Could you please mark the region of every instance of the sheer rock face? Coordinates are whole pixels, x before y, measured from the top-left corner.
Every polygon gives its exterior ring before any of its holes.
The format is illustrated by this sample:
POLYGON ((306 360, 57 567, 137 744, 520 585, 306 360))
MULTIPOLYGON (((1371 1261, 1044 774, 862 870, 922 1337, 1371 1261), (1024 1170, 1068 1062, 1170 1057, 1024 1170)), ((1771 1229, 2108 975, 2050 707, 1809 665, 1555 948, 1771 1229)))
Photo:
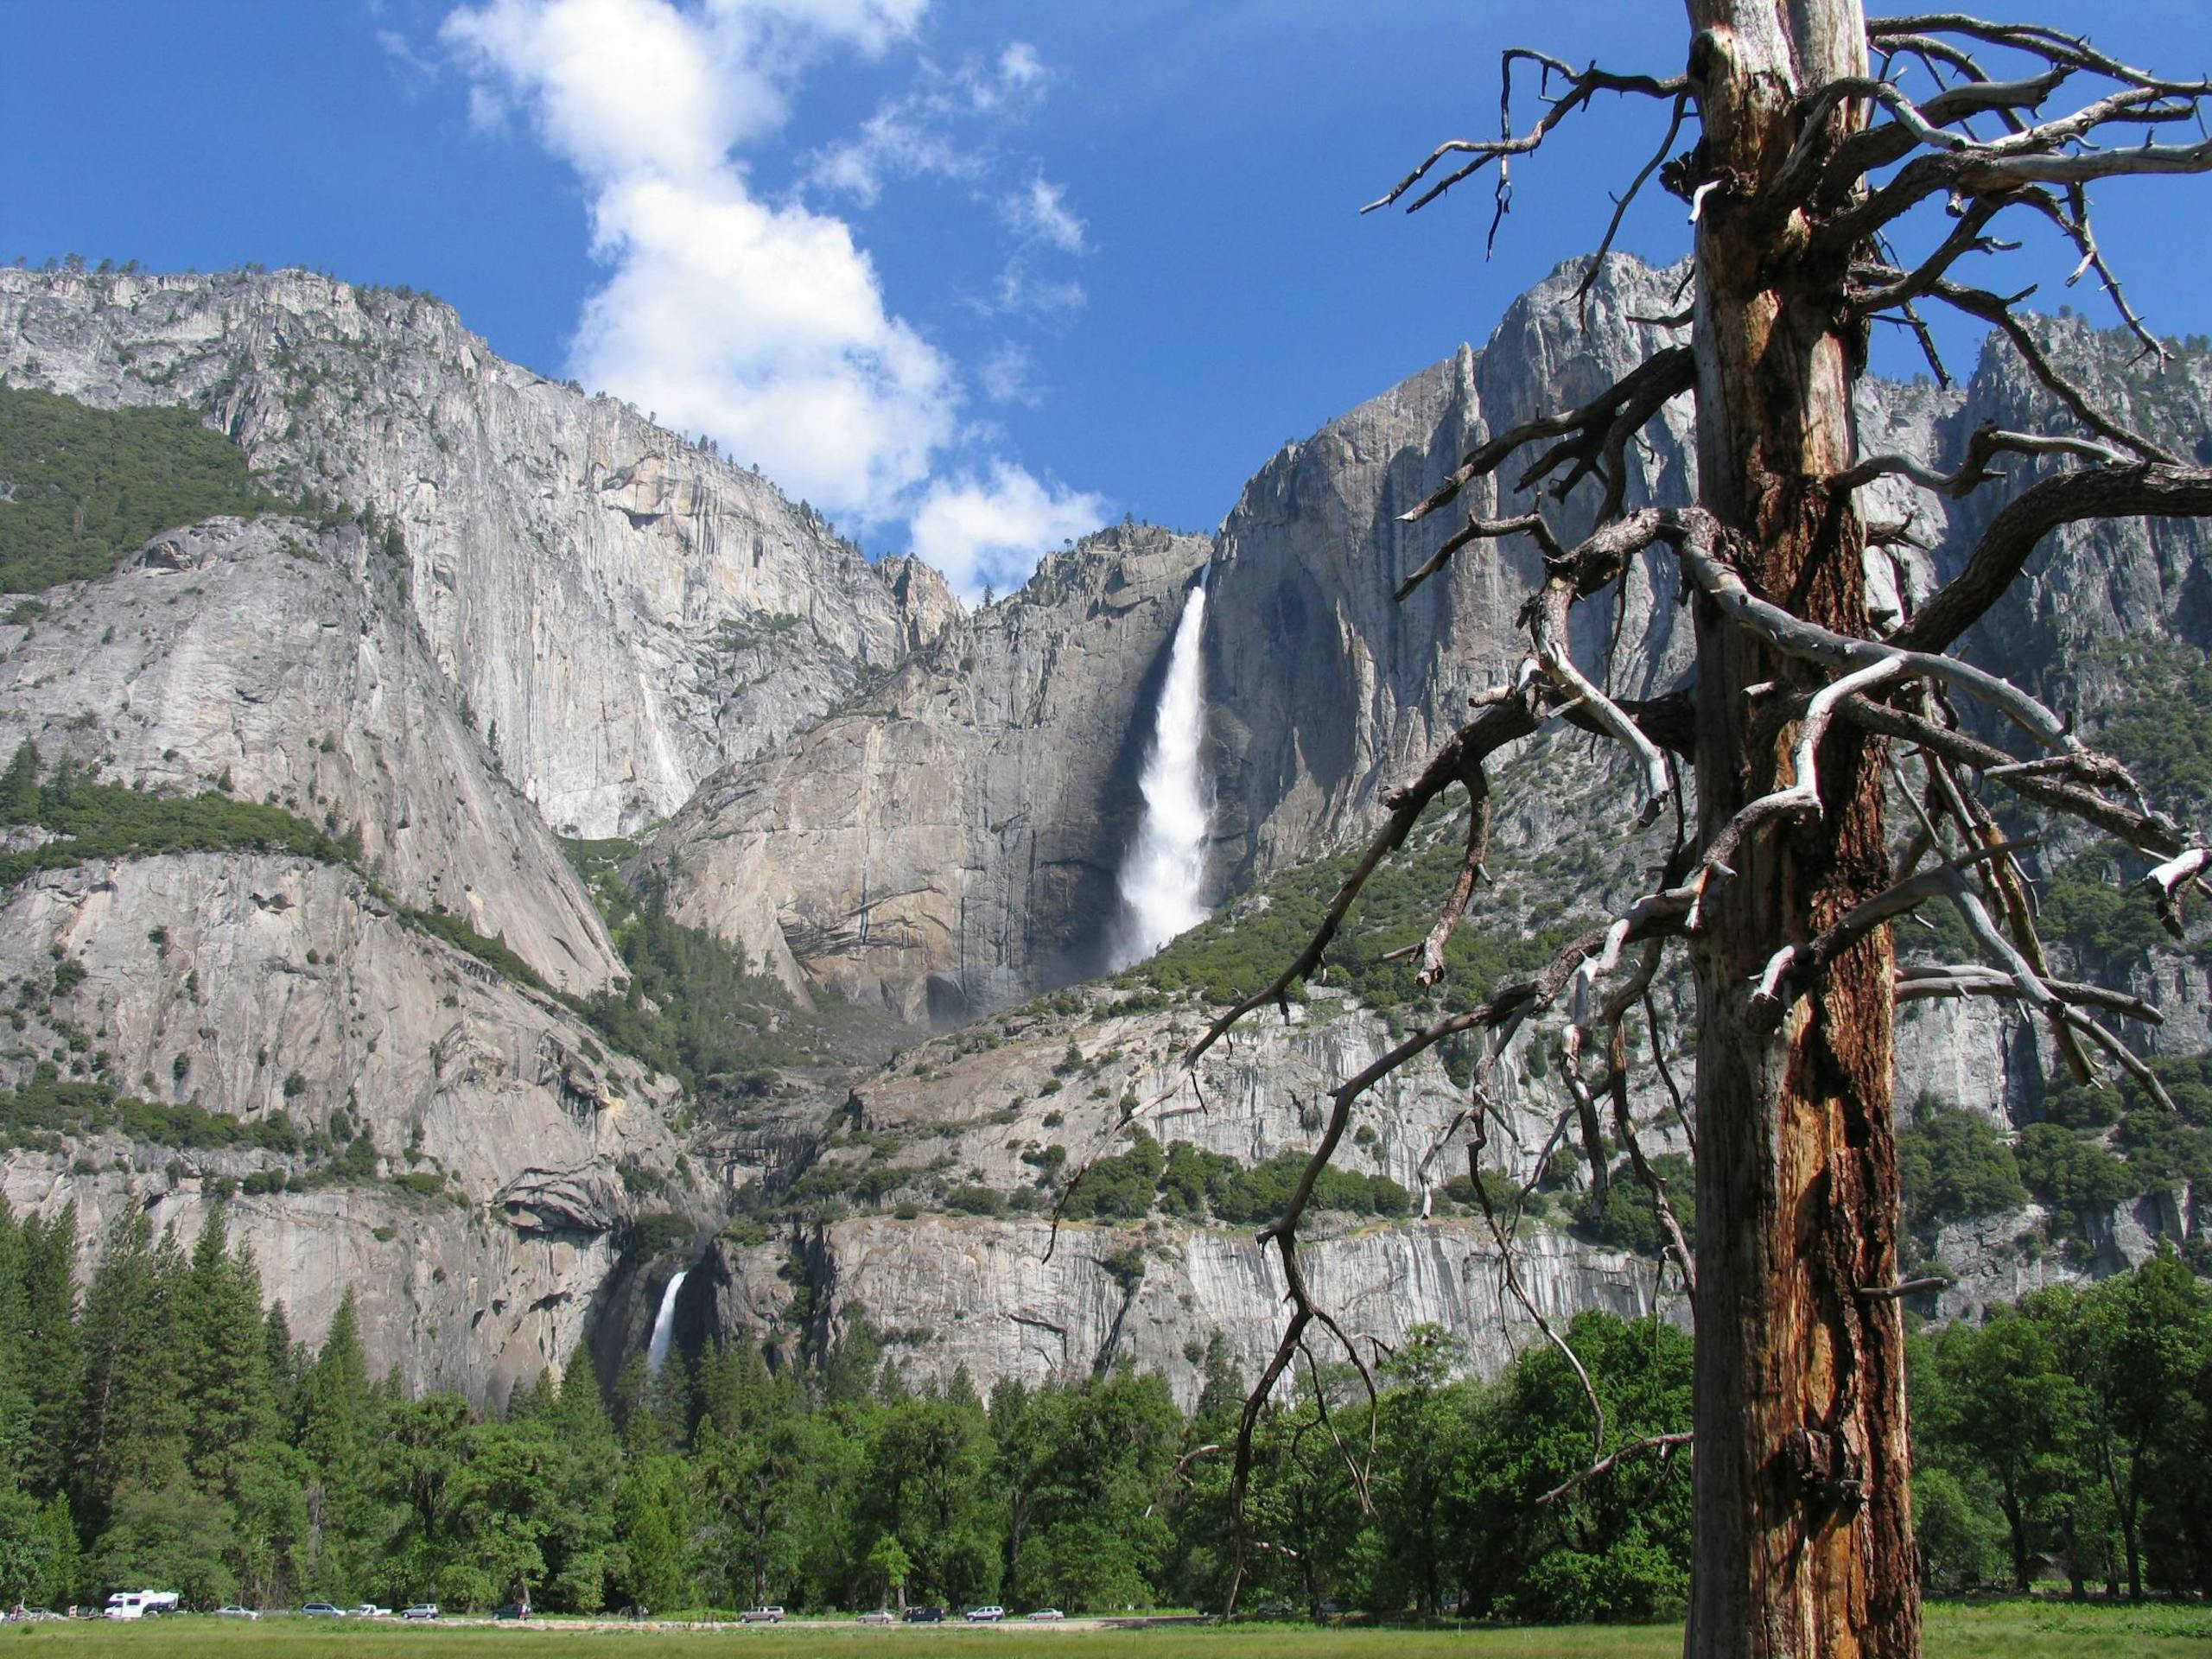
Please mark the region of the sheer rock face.
MULTIPOLYGON (((814 1230, 804 1243, 811 1281, 843 1302, 858 1302, 910 1379, 947 1382, 963 1366, 980 1389, 1004 1377, 1031 1383, 1087 1377, 1124 1362, 1165 1376, 1186 1410, 1196 1402, 1206 1339, 1221 1332, 1243 1376, 1255 1378, 1281 1339, 1281 1266, 1244 1231, 1155 1225, 1137 1236, 1127 1230, 1065 1223, 1054 1240, 1049 1223, 878 1217, 838 1222, 814 1230)), ((1348 1230, 1315 1239, 1301 1254, 1313 1294, 1348 1330, 1395 1345, 1416 1322, 1437 1322, 1466 1339, 1471 1368, 1490 1375, 1538 1334, 1504 1291, 1497 1257, 1479 1222, 1449 1221, 1348 1230)), ((1516 1245, 1518 1273, 1548 1319, 1598 1306, 1629 1318, 1650 1312, 1653 1281, 1649 1263, 1542 1233, 1516 1245)), ((791 1258, 786 1247, 741 1248, 721 1240, 709 1256, 715 1327, 779 1341, 774 1322, 789 1306, 792 1287, 778 1275, 791 1258)))
MULTIPOLYGON (((1179 1085, 1178 1062, 1196 1007, 1150 1007, 1092 988, 934 1039, 857 1084, 831 1122, 859 1135, 832 1138, 809 1166, 813 1183, 863 1192, 865 1173, 890 1171, 912 1191, 942 1183, 1016 1195, 1016 1214, 1002 1218, 928 1213, 902 1220, 881 1209, 765 1245, 718 1240, 703 1262, 703 1328, 726 1336, 744 1332, 790 1357, 800 1342, 826 1348, 851 1329, 855 1306, 910 1376, 947 1380, 963 1365, 976 1381, 1084 1376, 1126 1359, 1167 1377, 1186 1403, 1195 1396, 1208 1337, 1222 1330, 1246 1376, 1255 1376, 1276 1345, 1283 1314, 1280 1261, 1254 1242, 1252 1228, 1157 1213, 1141 1224, 1067 1222, 1054 1242, 1046 1215, 1076 1169, 1128 1147, 1132 1122, 1166 1147, 1182 1141, 1249 1166, 1309 1149, 1321 1130, 1330 1087, 1382 1054, 1394 1039, 1385 1020, 1339 993, 1318 988, 1285 1018, 1260 1016, 1179 1085), (804 1330, 791 1323, 794 1257, 813 1313, 804 1330)), ((1343 1170, 1395 1179, 1435 1218, 1387 1221, 1313 1211, 1303 1254, 1313 1291, 1346 1326, 1395 1343, 1414 1324, 1438 1323, 1469 1339, 1469 1363, 1487 1374, 1535 1334, 1504 1289, 1489 1233, 1434 1191, 1466 1169, 1462 1094, 1432 1052, 1419 1057, 1364 1097, 1337 1163, 1343 1170)), ((1531 1296, 1550 1318, 1597 1306, 1627 1314, 1649 1311, 1655 1289, 1650 1263, 1540 1230, 1522 1267, 1531 1296)), ((1484 1163, 1529 1178, 1549 1127, 1540 1097, 1521 1089, 1524 1044, 1516 1044, 1496 1078, 1507 1108, 1484 1163)))
MULTIPOLYGON (((2096 647, 2130 635, 2162 634, 2202 649, 2212 646, 2212 536, 2202 520, 2139 518, 2096 521, 2063 527, 2045 537, 2016 585, 1966 638, 1967 653, 2005 669, 2070 711, 2101 700, 2112 689, 2112 664, 2100 660, 2096 647)), ((2164 365, 2145 360, 2132 339, 2096 329, 2081 319, 2041 318, 2034 322, 2049 353, 2089 396, 2129 426, 2195 466, 2212 461, 2212 353, 2183 351, 2164 365)), ((1994 340, 1984 346, 1961 410, 1944 435, 1954 453, 1984 423, 2011 430, 2078 431, 2069 415, 2039 385, 2005 342, 1994 340)), ((2006 501, 2042 478, 2075 463, 2063 457, 2006 457, 2007 480, 1948 505, 1948 532, 1936 558, 1941 576, 1953 575, 1980 534, 2006 501)))
MULTIPOLYGON (((800 990, 824 985, 846 996, 879 999, 909 1020, 948 1022, 1099 968, 1116 913, 1116 866, 1134 830, 1148 721, 1183 597, 1208 554, 1204 540, 1147 526, 1102 531, 1072 552, 1049 556, 1023 589, 969 618, 944 616, 931 643, 813 728, 714 778, 647 849, 643 868, 665 874, 671 904, 680 919, 723 933, 800 990)), ((903 594, 930 574, 912 565, 896 578, 903 594)))
POLYGON ((500 938, 552 985, 575 992, 599 988, 621 971, 596 912, 539 817, 493 770, 494 758, 460 719, 404 601, 402 569, 353 527, 322 532, 293 520, 217 521, 157 537, 137 560, 108 578, 48 590, 36 621, 0 628, 0 751, 32 739, 48 764, 72 755, 108 781, 167 793, 223 789, 246 801, 269 801, 359 839, 360 861, 404 904, 451 912, 483 936, 500 938))
MULTIPOLYGON (((1541 439, 1419 524, 1398 518, 1442 484, 1466 451, 1515 424, 1580 404, 1686 334, 1637 320, 1673 313, 1682 274, 1611 256, 1588 296, 1586 330, 1575 296, 1586 262, 1571 261, 1511 306, 1479 353, 1465 348, 1275 455, 1252 480, 1221 530, 1210 611, 1209 664, 1224 809, 1222 876, 1227 887, 1313 855, 1370 819, 1379 793, 1408 776, 1465 717, 1465 696, 1507 677, 1528 646, 1516 613, 1541 575, 1528 538, 1472 543, 1402 603, 1391 592, 1470 517, 1509 518, 1538 504, 1538 495, 1510 487, 1550 443, 1541 439)), ((1968 638, 1969 651, 2077 708, 2110 690, 2095 645, 2146 631, 2212 645, 2212 537, 2195 520, 2124 520, 2065 527, 2048 536, 2015 589, 1968 638)), ((1963 388, 1866 379, 1855 396, 1863 450, 1906 454, 1947 473, 1959 465, 1977 428, 2071 432, 2074 423, 2000 340, 1991 341, 1963 388)), ((2141 363, 2132 342, 2075 319, 2042 321, 2052 356, 2108 409, 2186 459, 2211 454, 2212 354, 2190 350, 2164 366, 2141 363)), ((1874 590, 1916 601, 1954 574, 1999 508, 2069 459, 2006 457, 2005 480, 1955 502, 1893 477, 1867 487, 1859 505, 1872 520, 1910 520, 1917 540, 1869 560, 1874 590)), ((1586 667, 1611 662, 1615 689, 1643 696, 1676 685, 1690 666, 1671 555, 1647 553, 1621 596, 1577 607, 1576 652, 1586 667)), ((1679 505, 1694 499, 1696 462, 1688 397, 1670 404, 1627 449, 1626 505, 1679 505)), ((1541 502, 1558 535, 1570 543, 1589 528, 1598 486, 1586 480, 1566 502, 1541 502)))
POLYGON ((0 271, 0 369, 10 385, 43 386, 96 404, 181 404, 204 410, 270 476, 396 518, 406 539, 413 603, 439 667, 464 698, 507 774, 554 828, 573 835, 607 836, 674 812, 706 775, 812 723, 868 670, 887 668, 957 613, 941 586, 901 601, 854 547, 756 474, 693 448, 616 400, 588 396, 499 359, 443 303, 291 270, 263 276, 153 276, 0 271))
MULTIPOLYGON (((1590 332, 1581 332, 1573 296, 1583 264, 1568 264, 1513 305, 1479 354, 1465 348, 1277 454, 1250 481, 1221 530, 1210 610, 1208 659, 1222 798, 1223 880, 1230 886, 1312 855, 1363 819, 1381 791, 1402 781, 1465 717, 1466 696, 1505 678, 1527 647, 1516 613, 1541 580, 1540 558, 1526 537, 1471 545, 1402 602, 1392 594, 1470 515, 1500 518, 1527 511, 1537 498, 1510 488, 1541 446, 1414 525, 1400 522, 1477 444, 1518 423, 1587 401, 1681 334, 1633 319, 1670 313, 1680 276, 1612 257, 1589 297, 1590 332)), ((1670 587, 1643 569, 1630 581, 1618 683, 1635 687, 1670 679, 1680 664, 1670 587)), ((1686 400, 1677 400, 1630 449, 1630 505, 1687 499, 1694 446, 1686 400)), ((1548 506, 1559 533, 1572 540, 1589 526, 1587 487, 1570 504, 1548 506)), ((1585 645, 1601 647, 1611 622, 1587 607, 1585 645)))
POLYGON ((343 1181, 287 1192, 241 1191, 234 1224, 255 1247, 269 1295, 285 1300, 297 1333, 315 1340, 347 1287, 356 1291, 373 1365, 397 1364, 417 1384, 464 1387, 481 1398, 569 1356, 595 1291, 614 1265, 616 1230, 635 1210, 623 1167, 670 1187, 653 1208, 702 1205, 677 1165, 673 1085, 601 1049, 564 1009, 409 925, 351 870, 294 857, 210 853, 102 861, 38 875, 9 891, 0 909, 0 983, 55 987, 26 1004, 31 1023, 16 1056, 60 1049, 74 1033, 103 1056, 118 1090, 162 1103, 194 1103, 245 1125, 244 1139, 226 1147, 165 1150, 116 1128, 7 1157, 3 1192, 11 1205, 50 1212, 75 1199, 89 1252, 124 1205, 143 1204, 188 1236, 213 1181, 282 1173, 299 1180, 328 1157, 285 1150, 266 1128, 281 1111, 302 1135, 339 1148, 365 1132, 377 1156, 343 1181), (84 971, 72 986, 55 986, 54 962, 67 959, 84 971))

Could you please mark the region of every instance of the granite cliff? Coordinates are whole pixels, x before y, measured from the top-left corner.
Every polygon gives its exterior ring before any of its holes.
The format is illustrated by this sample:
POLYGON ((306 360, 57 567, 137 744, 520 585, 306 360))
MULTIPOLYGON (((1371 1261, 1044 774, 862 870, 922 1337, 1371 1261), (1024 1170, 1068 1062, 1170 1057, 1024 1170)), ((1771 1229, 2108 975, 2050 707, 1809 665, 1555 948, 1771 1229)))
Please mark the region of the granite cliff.
MULTIPOLYGON (((1211 540, 1128 524, 1047 556, 1022 590, 969 614, 925 565, 866 559, 803 504, 625 407, 503 363, 436 301, 297 272, 182 277, 0 271, 0 379, 110 407, 181 403, 228 435, 302 515, 175 527, 99 579, 48 589, 0 625, 0 738, 146 792, 222 791, 322 824, 341 849, 314 858, 244 848, 83 861, 7 888, 0 984, 19 1011, 0 1086, 94 1081, 161 1109, 10 1132, 9 1201, 105 1222, 130 1203, 188 1225, 218 1190, 308 1337, 350 1283, 362 1297, 373 1363, 485 1395, 572 1350, 588 1327, 609 1371, 638 1347, 668 1275, 690 1263, 677 1325, 688 1345, 742 1327, 798 1360, 865 1326, 918 1374, 1036 1376, 1135 1359, 1191 1392, 1206 1334, 1221 1330, 1249 1371, 1272 1342, 1276 1288, 1249 1227, 1187 1203, 1045 1223, 1068 1170, 1128 1152, 1128 1110, 1157 1098, 1214 980, 1081 982, 1103 968, 1147 728, 1183 594, 1205 575, 1215 963, 1279 924, 1479 690, 1510 671, 1535 556, 1513 544, 1468 553, 1402 606, 1389 594, 1449 528, 1397 522, 1473 441, 1599 388, 1665 344, 1678 275, 1611 259, 1577 319, 1575 264, 1515 304, 1480 352, 1464 347, 1266 462, 1211 540), (906 1055, 781 1060, 688 1089, 614 1040, 656 1015, 631 987, 639 905, 781 980, 796 1010, 755 1009, 764 1027, 858 1003, 912 1023, 906 1055), (597 838, 606 915, 572 871, 561 836, 597 838)), ((1460 1329, 1485 1367, 1520 1340, 1484 1232, 1443 1183, 1466 1168, 1448 1055, 1435 1056, 1372 1102, 1345 1162, 1369 1194, 1320 1228, 1315 1288, 1383 1340, 1425 1319, 1460 1329)), ((2199 652, 2212 638, 2202 531, 2172 523, 2060 531, 1972 645, 2099 721, 2126 717, 2143 640, 2199 652)), ((1556 731, 1533 739, 1503 771, 1495 874, 1470 925, 1510 957, 1632 893, 1663 848, 1615 832, 1608 758, 1556 731)), ((1327 986, 1210 1058, 1196 1086, 1141 1114, 1146 1134, 1232 1184, 1311 1143, 1323 1091, 1389 1039, 1391 1009, 1327 986)), ((1906 1019, 1898 1096, 2024 1122, 2046 1107, 2042 1039, 2002 1009, 1937 1005, 1906 1019)), ((1959 1276, 1946 1312, 2050 1276, 2101 1270, 2198 1226, 2187 1183, 2107 1207, 2076 1251, 2028 1249, 2040 1212, 1958 1223, 1933 1244, 1959 1276)), ((1980 423, 2032 424, 2039 400, 1996 350, 1961 388, 1868 382, 1859 410, 1869 442, 1948 466, 1980 423)), ((2170 442, 2199 442, 2212 401, 2206 356, 2133 366, 2086 324, 2051 320, 2051 346, 2170 442)), ((1663 689, 1682 669, 1674 572, 1656 553, 1626 584, 1619 617, 1592 606, 1577 650, 1631 690, 1663 689)), ((1569 1227, 1567 1196, 1528 1243, 1533 1294, 1550 1311, 1651 1305, 1653 1262, 1569 1227)), ((1888 480, 1867 505, 1918 527, 1876 582, 1909 598, 1942 576, 1986 515, 2038 474, 2030 464, 1987 499, 1954 504, 1888 480)), ((2055 942, 2173 1007, 2145 1049, 2178 1056, 2206 1046, 2204 973, 2194 957, 2083 937, 2055 942)), ((1679 405, 1628 450, 1630 502, 1685 499, 1694 463, 1679 405)), ((1538 1053, 1507 1057, 1513 1144, 1491 1161, 1526 1179, 1558 1109, 1538 1053)), ((1665 1081, 1639 1052, 1630 1084, 1643 1116, 1665 1122, 1665 1081)), ((2053 876, 2096 851, 2074 840, 2044 855, 2053 876)), ((1468 507, 1505 513, 1526 499, 1485 485, 1468 507)), ((1660 987, 1662 1040, 1675 1045, 1676 987, 1660 987)))
POLYGON ((676 811, 708 773, 813 721, 871 668, 889 668, 944 624, 956 608, 934 575, 905 565, 875 568, 812 512, 741 465, 717 459, 619 401, 550 380, 496 357, 446 305, 425 295, 356 286, 306 271, 151 276, 0 270, 0 376, 98 404, 181 404, 203 411, 271 480, 375 510, 402 528, 414 607, 430 652, 518 789, 563 834, 610 835, 676 811))

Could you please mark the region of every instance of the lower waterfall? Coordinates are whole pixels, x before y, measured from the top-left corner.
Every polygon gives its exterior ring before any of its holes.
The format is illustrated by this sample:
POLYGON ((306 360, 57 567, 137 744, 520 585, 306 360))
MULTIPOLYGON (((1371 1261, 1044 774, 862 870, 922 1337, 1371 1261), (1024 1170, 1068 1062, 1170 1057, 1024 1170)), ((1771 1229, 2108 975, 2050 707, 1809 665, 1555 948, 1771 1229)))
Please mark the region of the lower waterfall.
POLYGON ((1206 593, 1203 579, 1191 591, 1179 621, 1141 783, 1145 806, 1137 836, 1117 876, 1122 907, 1110 955, 1116 970, 1148 956, 1211 914, 1203 899, 1212 794, 1201 758, 1205 721, 1203 645, 1206 593))
POLYGON ((673 1334, 673 1325, 678 1294, 689 1272, 685 1269, 677 1271, 671 1278, 664 1293, 650 1336, 646 1357, 649 1371, 657 1376, 662 1371, 667 1358, 673 1334))

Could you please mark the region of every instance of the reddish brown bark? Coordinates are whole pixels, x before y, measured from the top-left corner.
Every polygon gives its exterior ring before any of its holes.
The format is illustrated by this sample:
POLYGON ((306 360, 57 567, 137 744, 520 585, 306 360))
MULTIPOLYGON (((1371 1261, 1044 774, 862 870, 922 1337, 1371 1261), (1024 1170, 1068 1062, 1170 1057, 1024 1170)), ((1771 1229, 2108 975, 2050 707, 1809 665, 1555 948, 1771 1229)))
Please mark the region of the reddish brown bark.
MULTIPOLYGON (((1840 957, 1777 1033, 1758 1035, 1746 1005, 1759 969, 1782 944, 1805 940, 1886 885, 1879 741, 1839 723, 1821 747, 1821 818, 1754 838, 1707 902, 1708 931, 1695 948, 1699 994, 1696 1555, 1688 1652, 1694 1656, 1902 1656, 1918 1652, 1919 1612, 1910 1507, 1902 1314, 1897 1300, 1859 1294, 1897 1281, 1897 1178, 1891 1126, 1891 945, 1884 929, 1840 957)), ((1755 590, 1808 620, 1851 634, 1866 634, 1863 528, 1848 503, 1821 483, 1855 460, 1849 392, 1862 343, 1837 325, 1840 271, 1819 268, 1802 213, 1768 213, 1758 194, 1797 138, 1796 96, 1836 77, 1866 73, 1865 29, 1858 0, 1692 0, 1692 76, 1706 130, 1694 333, 1703 503, 1743 537, 1744 576, 1755 590)), ((1789 780, 1789 731, 1756 721, 1743 687, 1806 676, 1700 606, 1696 768, 1704 831, 1713 836, 1745 802, 1789 780)), ((1839 137, 1864 119, 1848 107, 1834 118, 1839 137)))

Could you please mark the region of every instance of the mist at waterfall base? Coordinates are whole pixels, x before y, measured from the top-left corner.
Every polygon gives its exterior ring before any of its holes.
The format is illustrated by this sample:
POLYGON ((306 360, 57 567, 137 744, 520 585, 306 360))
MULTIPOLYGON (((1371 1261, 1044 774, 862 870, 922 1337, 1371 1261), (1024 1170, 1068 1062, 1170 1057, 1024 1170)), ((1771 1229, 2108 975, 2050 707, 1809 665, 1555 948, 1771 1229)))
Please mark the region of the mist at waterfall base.
POLYGON ((668 1356, 673 1335, 673 1326, 678 1295, 689 1271, 685 1269, 677 1271, 671 1279, 664 1293, 650 1336, 646 1356, 649 1372, 656 1376, 662 1371, 668 1356))
POLYGON ((1109 955, 1111 968, 1116 971, 1144 958, 1211 914, 1203 899, 1208 836, 1214 801, 1201 760, 1205 716, 1203 646, 1206 594, 1203 580, 1191 590, 1178 624, 1141 782, 1144 807, 1138 834, 1118 876, 1122 908, 1109 955))

